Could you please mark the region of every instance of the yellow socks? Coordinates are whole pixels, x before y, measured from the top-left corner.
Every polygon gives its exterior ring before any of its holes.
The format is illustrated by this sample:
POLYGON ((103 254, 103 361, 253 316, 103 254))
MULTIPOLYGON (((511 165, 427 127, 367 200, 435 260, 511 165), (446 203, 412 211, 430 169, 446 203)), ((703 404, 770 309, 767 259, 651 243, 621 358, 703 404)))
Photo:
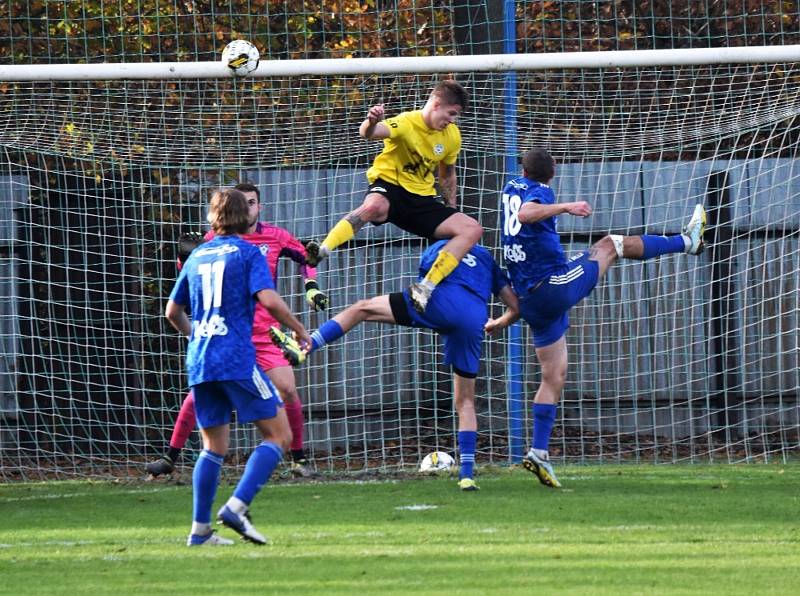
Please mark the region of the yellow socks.
POLYGON ((355 232, 351 224, 347 220, 342 219, 332 228, 322 243, 322 247, 327 250, 328 253, 337 247, 353 238, 355 236, 355 232))
POLYGON ((424 281, 428 281, 431 285, 436 286, 458 266, 459 261, 450 253, 444 250, 441 250, 426 276, 424 281))

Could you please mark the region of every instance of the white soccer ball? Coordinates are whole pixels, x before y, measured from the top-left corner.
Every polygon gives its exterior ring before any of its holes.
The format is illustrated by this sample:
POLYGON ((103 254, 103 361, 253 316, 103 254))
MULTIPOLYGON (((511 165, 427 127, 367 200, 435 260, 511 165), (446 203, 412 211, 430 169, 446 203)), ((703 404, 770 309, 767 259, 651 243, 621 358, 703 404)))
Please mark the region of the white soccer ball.
POLYGON ((258 49, 250 42, 243 40, 236 40, 229 43, 224 49, 222 55, 222 62, 231 69, 236 76, 245 76, 255 71, 259 64, 260 56, 258 49))
POLYGON ((419 471, 423 473, 445 472, 450 470, 455 464, 454 458, 445 452, 439 451, 435 451, 425 456, 419 466, 419 471))

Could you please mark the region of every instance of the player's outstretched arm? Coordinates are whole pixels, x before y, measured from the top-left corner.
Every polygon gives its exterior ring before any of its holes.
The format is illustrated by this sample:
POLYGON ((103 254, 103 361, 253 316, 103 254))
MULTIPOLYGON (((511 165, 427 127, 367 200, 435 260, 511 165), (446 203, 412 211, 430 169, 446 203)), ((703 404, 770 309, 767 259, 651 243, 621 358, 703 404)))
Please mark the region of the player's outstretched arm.
POLYGON ((273 289, 263 289, 257 293, 257 298, 262 305, 268 310, 273 317, 283 325, 295 332, 297 338, 302 345, 311 346, 311 338, 302 324, 291 312, 286 304, 280 296, 273 289))
POLYGON ((568 214, 581 217, 586 217, 592 214, 592 207, 585 201, 581 201, 565 203, 543 204, 531 201, 524 204, 520 209, 518 215, 519 221, 524 224, 532 224, 550 217, 564 214, 568 214))
POLYGON ((369 108, 367 116, 361 124, 359 128, 359 135, 363 138, 371 140, 380 140, 389 138, 391 134, 387 125, 383 123, 385 113, 383 104, 378 104, 369 108))
POLYGON ((499 297, 507 307, 505 312, 499 317, 495 319, 489 319, 485 325, 484 329, 487 334, 493 335, 517 321, 520 317, 519 305, 517 297, 509 284, 500 291, 499 297))

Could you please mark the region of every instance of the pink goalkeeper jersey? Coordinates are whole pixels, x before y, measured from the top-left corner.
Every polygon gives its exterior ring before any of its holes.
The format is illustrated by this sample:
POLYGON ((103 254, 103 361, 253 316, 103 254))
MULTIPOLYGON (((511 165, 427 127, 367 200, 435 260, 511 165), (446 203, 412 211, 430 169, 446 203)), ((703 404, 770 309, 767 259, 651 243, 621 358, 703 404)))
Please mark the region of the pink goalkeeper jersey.
MULTIPOLYGON (((316 279, 316 269, 305 264, 306 252, 304 246, 288 231, 280 227, 264 222, 258 222, 254 233, 240 236, 245 240, 255 245, 265 258, 277 288, 277 270, 279 258, 283 256, 287 257, 301 265, 301 273, 304 279, 316 279)), ((273 345, 268 335, 268 331, 271 326, 281 326, 260 303, 256 303, 254 319, 252 340, 257 351, 273 345)), ((209 240, 215 236, 212 230, 205 235, 205 240, 209 240)))

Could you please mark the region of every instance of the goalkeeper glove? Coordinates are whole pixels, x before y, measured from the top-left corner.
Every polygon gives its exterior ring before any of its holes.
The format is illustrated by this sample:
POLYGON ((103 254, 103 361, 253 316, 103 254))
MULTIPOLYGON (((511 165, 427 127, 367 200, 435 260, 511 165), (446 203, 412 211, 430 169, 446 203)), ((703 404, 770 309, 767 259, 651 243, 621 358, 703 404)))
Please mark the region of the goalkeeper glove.
POLYGON ((188 232, 180 235, 178 241, 178 248, 177 252, 178 256, 178 268, 180 271, 194 249, 205 242, 203 235, 196 232, 188 232))
POLYGON ((325 310, 328 306, 329 302, 329 298, 324 293, 320 291, 317 282, 314 280, 307 280, 305 284, 306 296, 306 300, 313 309, 315 311, 325 310))

